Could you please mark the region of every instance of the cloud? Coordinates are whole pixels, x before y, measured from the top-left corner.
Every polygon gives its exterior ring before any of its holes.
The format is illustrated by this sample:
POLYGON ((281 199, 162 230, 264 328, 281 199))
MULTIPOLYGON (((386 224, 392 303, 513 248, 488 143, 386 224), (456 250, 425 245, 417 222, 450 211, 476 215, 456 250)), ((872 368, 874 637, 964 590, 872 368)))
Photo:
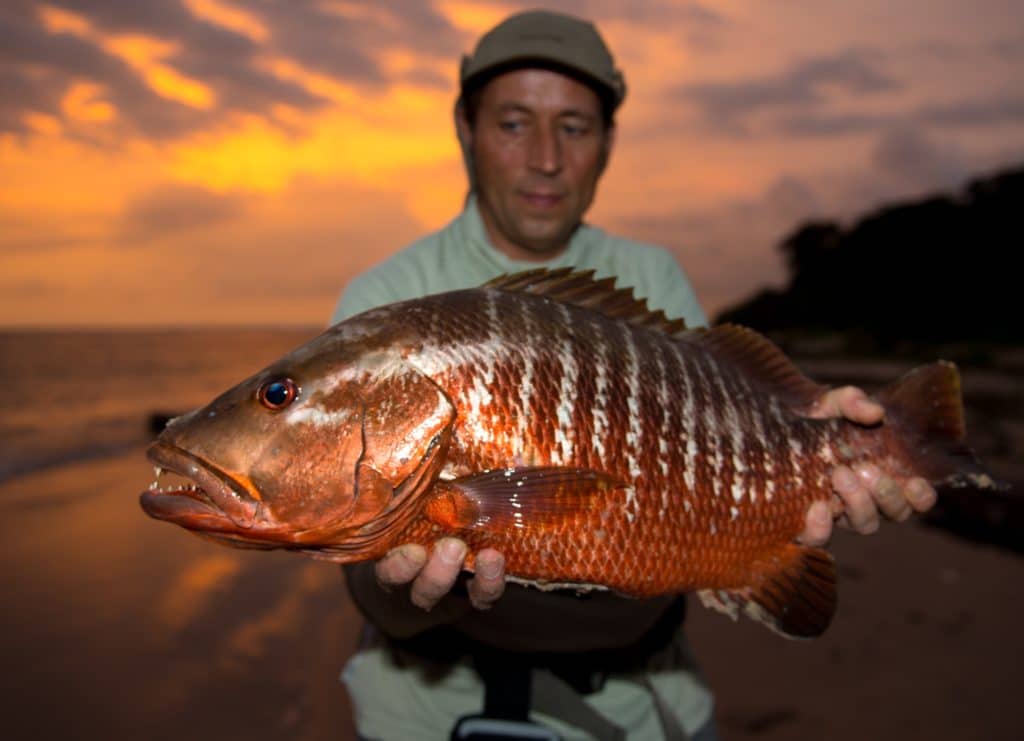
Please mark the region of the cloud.
MULTIPOLYGON (((667 24, 680 24, 692 27, 708 27, 725 25, 728 21, 723 14, 702 3, 692 2, 669 3, 644 0, 628 3, 623 3, 616 0, 580 0, 577 2, 559 5, 559 9, 584 17, 626 21, 644 27, 663 27, 667 24)), ((519 5, 526 7, 534 7, 535 3, 526 0, 519 5)))
POLYGON ((691 209, 682 208, 659 215, 620 219, 613 228, 638 239, 665 246, 673 251, 697 291, 702 306, 711 315, 749 295, 765 283, 779 285, 785 281, 785 268, 781 255, 775 246, 794 225, 822 215, 822 200, 809 182, 791 175, 783 175, 769 184, 763 191, 748 198, 734 198, 713 208, 691 209))
MULTIPOLYGON (((73 130, 83 130, 62 110, 61 98, 72 85, 85 79, 102 90, 103 99, 115 114, 107 125, 109 142, 132 132, 160 140, 223 124, 228 113, 247 113, 273 120, 276 106, 310 111, 327 103, 322 95, 310 90, 307 80, 280 77, 280 63, 357 88, 384 90, 396 79, 387 64, 387 53, 399 51, 412 58, 452 59, 469 41, 429 4, 376 3, 371 6, 284 0, 240 6, 257 27, 269 29, 261 39, 203 16, 201 0, 190 3, 138 3, 115 0, 55 0, 47 4, 16 0, 0 9, 0 61, 3 65, 0 131, 24 133, 31 129, 26 117, 33 113, 50 116, 73 130)), ((437 87, 442 80, 435 71, 414 61, 400 78, 407 84, 437 87)))
MULTIPOLYGON (((607 24, 616 23, 628 24, 636 29, 667 31, 682 37, 691 48, 707 49, 717 45, 721 32, 731 25, 731 21, 725 14, 705 4, 697 2, 665 2, 661 0, 636 0, 626 3, 616 0, 564 0, 552 8, 557 11, 595 20, 600 31, 605 32, 607 24)), ((503 3, 509 14, 537 8, 537 0, 520 0, 503 3)), ((607 39, 612 46, 613 55, 618 54, 612 39, 607 39)))
POLYGON ((776 131, 795 137, 827 137, 866 133, 880 133, 897 128, 916 127, 920 129, 940 127, 973 128, 1007 125, 1017 125, 1024 120, 1024 99, 1014 90, 981 98, 970 98, 920 106, 903 111, 870 114, 857 112, 798 112, 776 119, 772 127, 776 131))
POLYGON ((794 64, 779 74, 723 83, 700 83, 683 86, 675 91, 678 97, 696 106, 703 120, 717 128, 725 127, 737 132, 745 131, 750 118, 764 112, 814 111, 827 105, 834 93, 862 96, 876 95, 901 89, 899 82, 880 68, 878 52, 864 49, 849 49, 834 55, 813 58, 794 64))
POLYGON ((895 128, 882 134, 877 143, 873 153, 873 160, 879 171, 895 182, 901 190, 956 188, 970 173, 970 168, 963 154, 953 145, 942 146, 926 135, 918 128, 895 128))
POLYGON ((929 106, 920 110, 916 117, 928 122, 948 126, 986 126, 1006 124, 1020 124, 1024 119, 1024 97, 1017 91, 1008 91, 1004 94, 983 98, 975 98, 929 106))
POLYGON ((1018 61, 1024 59, 1024 34, 1020 34, 1013 36, 1009 36, 994 40, 990 44, 990 49, 999 57, 1009 62, 1014 61, 1018 61))
POLYGON ((242 196, 235 194, 223 195, 195 186, 174 184, 159 186, 133 199, 122 212, 119 243, 134 245, 156 239, 179 236, 183 232, 207 228, 237 219, 246 212, 246 202, 242 196))

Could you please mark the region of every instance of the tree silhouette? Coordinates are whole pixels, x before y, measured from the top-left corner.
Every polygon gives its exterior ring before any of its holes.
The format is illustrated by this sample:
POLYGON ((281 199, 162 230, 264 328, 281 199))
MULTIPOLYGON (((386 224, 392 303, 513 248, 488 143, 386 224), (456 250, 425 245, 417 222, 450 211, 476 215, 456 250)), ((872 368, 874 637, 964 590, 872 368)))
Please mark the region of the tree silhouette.
POLYGON ((716 320, 741 323, 766 332, 779 330, 838 331, 871 337, 882 349, 906 342, 994 341, 1015 343, 1024 340, 1017 297, 1024 290, 1015 267, 1024 243, 1024 167, 971 181, 960 195, 934 195, 915 202, 887 206, 861 219, 845 231, 835 222, 814 222, 800 226, 779 245, 790 271, 790 283, 784 291, 767 291, 721 314, 716 320))

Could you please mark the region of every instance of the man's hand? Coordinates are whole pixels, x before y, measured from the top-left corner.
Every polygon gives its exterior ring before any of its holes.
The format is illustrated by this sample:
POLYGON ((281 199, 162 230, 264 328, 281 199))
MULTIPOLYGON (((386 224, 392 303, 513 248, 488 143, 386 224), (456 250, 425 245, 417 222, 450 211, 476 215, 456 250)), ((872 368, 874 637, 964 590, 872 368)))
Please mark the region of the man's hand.
MULTIPOLYGON (((409 584, 411 602, 421 608, 429 611, 451 590, 463 566, 468 547, 463 541, 453 538, 445 538, 438 541, 428 555, 423 545, 407 544, 396 547, 377 563, 375 571, 379 583, 386 591, 409 584)), ((494 549, 484 549, 475 555, 475 575, 466 583, 471 603, 478 609, 488 609, 503 593, 505 587, 504 570, 504 556, 494 549)))
MULTIPOLYGON (((903 487, 874 464, 861 464, 854 467, 839 466, 832 472, 832 484, 836 495, 831 502, 815 502, 807 512, 805 529, 799 539, 807 545, 822 546, 830 539, 834 519, 843 526, 862 534, 871 534, 879 528, 881 515, 895 521, 905 521, 913 511, 925 512, 936 503, 936 491, 926 480, 919 478, 910 479, 903 487)), ((864 391, 855 387, 847 386, 826 392, 808 412, 808 416, 816 418, 844 417, 849 420, 864 425, 872 425, 883 421, 884 407, 868 398, 864 391)))

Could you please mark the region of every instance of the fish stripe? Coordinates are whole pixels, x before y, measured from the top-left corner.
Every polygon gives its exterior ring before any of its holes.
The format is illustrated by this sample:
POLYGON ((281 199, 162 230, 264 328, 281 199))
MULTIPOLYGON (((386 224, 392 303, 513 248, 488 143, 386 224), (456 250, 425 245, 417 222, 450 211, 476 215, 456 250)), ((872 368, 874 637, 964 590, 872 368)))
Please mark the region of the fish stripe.
MULTIPOLYGON (((555 448, 552 454, 552 462, 559 466, 575 458, 575 428, 573 424, 573 415, 578 387, 576 351, 576 344, 566 330, 564 331, 559 343, 559 362, 561 369, 561 374, 557 399, 555 439, 555 448)), ((557 304, 566 328, 572 325, 571 317, 565 304, 557 304)))

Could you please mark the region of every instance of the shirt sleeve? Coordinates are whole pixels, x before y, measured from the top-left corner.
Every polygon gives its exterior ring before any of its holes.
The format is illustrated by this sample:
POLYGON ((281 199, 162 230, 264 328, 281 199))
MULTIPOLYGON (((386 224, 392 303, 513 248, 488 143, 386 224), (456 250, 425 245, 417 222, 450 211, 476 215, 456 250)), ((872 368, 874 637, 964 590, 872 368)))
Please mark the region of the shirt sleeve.
POLYGON ((380 280, 375 271, 370 271, 352 279, 342 292, 331 319, 331 325, 368 310, 374 308, 398 301, 404 298, 386 281, 380 280))

